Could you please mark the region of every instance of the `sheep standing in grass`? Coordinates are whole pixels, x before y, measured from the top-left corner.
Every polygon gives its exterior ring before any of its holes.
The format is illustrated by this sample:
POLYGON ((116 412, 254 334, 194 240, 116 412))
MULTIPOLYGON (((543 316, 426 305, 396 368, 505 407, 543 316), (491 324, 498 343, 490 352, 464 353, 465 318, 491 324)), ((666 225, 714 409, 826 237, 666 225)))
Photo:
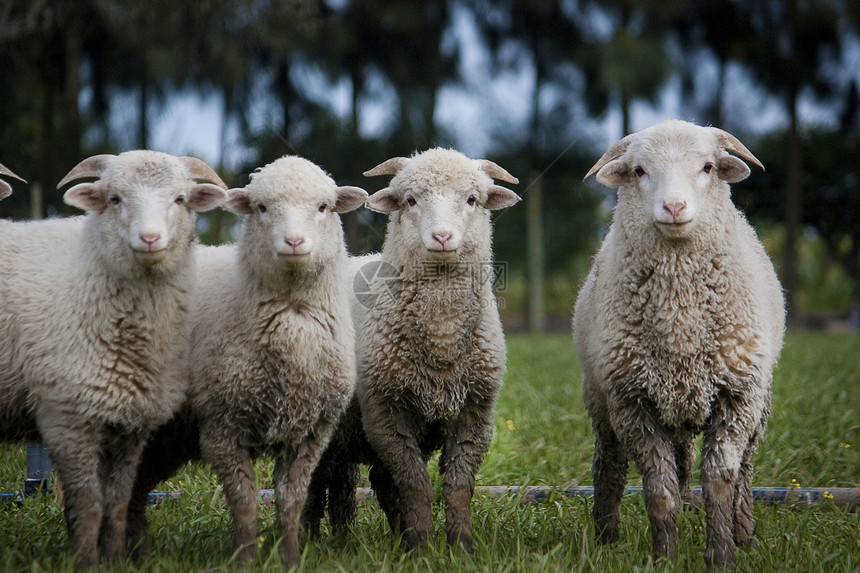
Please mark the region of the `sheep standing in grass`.
POLYGON ((188 157, 179 158, 152 151, 132 151, 121 154, 95 156, 81 162, 57 186, 82 178, 99 178, 73 186, 64 195, 65 202, 89 212, 83 217, 17 223, 0 221, 0 366, 0 438, 5 440, 42 439, 64 483, 65 514, 79 568, 96 565, 99 546, 106 558, 122 554, 125 547, 126 509, 140 454, 151 430, 171 417, 184 398, 187 385, 186 362, 189 329, 188 306, 193 274, 192 248, 196 238, 194 213, 217 206, 226 196, 221 179, 202 161, 188 157), (217 183, 198 183, 194 179, 217 183))
POLYGON ((129 539, 144 538, 143 507, 147 492, 154 484, 172 474, 185 457, 197 453, 193 435, 199 433, 199 454, 214 468, 222 482, 233 520, 235 545, 240 563, 246 563, 254 556, 259 498, 251 460, 265 452, 275 457, 274 482, 278 524, 282 537, 279 551, 286 566, 299 566, 298 527, 311 475, 353 393, 355 378, 354 332, 350 316, 345 269, 348 263, 339 214, 355 209, 365 202, 367 192, 355 187, 338 187, 319 167, 300 157, 284 157, 254 173, 247 188, 231 190, 226 208, 245 217, 237 245, 201 248, 192 314, 191 377, 188 408, 149 443, 133 498, 134 526, 129 539), (183 442, 176 445, 177 427, 183 442))
POLYGON ((455 150, 432 149, 409 158, 392 158, 364 175, 394 175, 389 186, 370 196, 367 207, 390 216, 381 257, 364 258, 361 276, 369 280, 366 292, 359 292, 354 314, 357 335, 358 377, 356 390, 364 432, 378 459, 371 469, 371 483, 394 531, 402 527, 409 547, 424 546, 432 529, 431 516, 432 487, 426 464, 433 452, 441 448, 439 467, 443 475, 447 543, 472 551, 470 508, 475 474, 489 446, 493 430, 493 410, 505 368, 505 344, 492 286, 490 210, 511 206, 520 199, 514 192, 493 184, 492 177, 515 183, 516 179, 491 161, 470 159, 455 150))
MULTIPOLYGON (((9 196, 12 192, 12 187, 4 180, 0 179, 0 200, 1 200, 9 196)), ((26 182, 10 170, 1 164, 0 165, 0 175, 14 178, 20 180, 18 181, 26 182)))
POLYGON ((618 201, 610 228, 577 300, 573 322, 574 339, 583 369, 583 394, 596 437, 593 470, 595 493, 593 513, 599 539, 607 543, 619 539, 619 507, 631 458, 642 477, 655 555, 674 555, 677 532, 677 518, 692 470, 695 435, 703 432, 701 475, 707 518, 706 562, 712 567, 732 563, 736 547, 752 543, 753 531, 750 458, 764 429, 769 412, 772 374, 781 348, 784 331, 784 297, 772 265, 753 229, 731 202, 729 185, 749 176, 749 167, 727 150, 761 166, 757 159, 734 137, 724 131, 672 120, 628 136, 611 147, 588 173, 607 186, 618 188, 618 201))

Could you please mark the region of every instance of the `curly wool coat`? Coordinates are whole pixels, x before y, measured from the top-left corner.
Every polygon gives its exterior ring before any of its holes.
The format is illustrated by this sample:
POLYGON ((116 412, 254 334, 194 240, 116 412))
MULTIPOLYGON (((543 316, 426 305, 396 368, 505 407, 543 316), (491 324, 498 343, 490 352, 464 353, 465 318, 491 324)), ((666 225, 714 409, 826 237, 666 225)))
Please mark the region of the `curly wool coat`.
MULTIPOLYGON (((723 564, 733 559, 735 543, 746 544, 752 536, 751 457, 769 415, 772 372, 780 352, 784 331, 784 298, 772 264, 751 226, 732 204, 728 182, 743 179, 750 172, 739 159, 727 155, 715 130, 678 122, 668 122, 629 137, 629 145, 598 172, 598 180, 618 186, 618 202, 611 225, 576 302, 573 324, 575 345, 583 368, 583 395, 597 437, 594 464, 595 501, 594 516, 602 540, 613 541, 618 538, 618 505, 626 480, 628 459, 635 461, 642 476, 656 555, 673 554, 677 514, 692 471, 695 435, 703 431, 702 478, 708 516, 708 563, 723 564), (667 204, 695 209, 695 215, 679 224, 661 223, 667 204), (673 203, 663 203, 663 193, 673 194, 673 203), (691 189, 681 202, 678 189, 691 189), (657 197, 657 219, 651 199, 657 197)), ((732 148, 748 158, 748 151, 732 148)))
POLYGON ((157 482, 170 476, 182 462, 199 455, 211 465, 221 479, 233 519, 234 545, 241 563, 251 559, 255 548, 258 499, 252 460, 263 453, 275 458, 274 476, 278 526, 283 537, 279 550, 286 565, 299 565, 298 526, 311 476, 353 391, 355 379, 354 331, 349 312, 347 286, 344 276, 347 258, 339 214, 360 207, 367 195, 361 188, 339 187, 317 166, 299 157, 284 157, 256 172, 247 188, 231 190, 227 207, 246 216, 236 245, 200 248, 191 316, 192 323, 188 401, 182 412, 152 439, 145 452, 130 511, 134 517, 130 539, 146 548, 145 495, 157 482))
MULTIPOLYGON (((340 464, 372 460, 371 483, 394 531, 403 529, 410 548, 425 544, 432 527, 430 509, 433 493, 427 469, 428 458, 441 447, 440 470, 443 474, 442 496, 446 509, 446 535, 448 542, 472 551, 470 503, 474 488, 474 477, 489 446, 493 430, 493 410, 506 367, 505 343, 492 286, 490 210, 514 204, 519 199, 513 192, 493 184, 491 176, 515 183, 516 179, 492 162, 470 159, 453 150, 431 149, 413 157, 390 159, 365 175, 394 175, 389 186, 369 197, 368 208, 390 214, 382 255, 366 257, 351 266, 374 269, 368 288, 377 295, 353 304, 357 336, 358 376, 356 394, 364 436, 355 430, 357 414, 346 417, 345 439, 336 439, 340 451, 350 450, 355 453, 340 464)), ((321 508, 306 508, 306 523, 316 532, 321 508)), ((330 475, 356 475, 333 464, 324 466, 330 475)), ((338 519, 349 519, 352 510, 330 507, 330 512, 338 519)), ((323 486, 313 487, 317 501, 322 498, 323 486)), ((355 507, 343 494, 338 498, 355 507)))

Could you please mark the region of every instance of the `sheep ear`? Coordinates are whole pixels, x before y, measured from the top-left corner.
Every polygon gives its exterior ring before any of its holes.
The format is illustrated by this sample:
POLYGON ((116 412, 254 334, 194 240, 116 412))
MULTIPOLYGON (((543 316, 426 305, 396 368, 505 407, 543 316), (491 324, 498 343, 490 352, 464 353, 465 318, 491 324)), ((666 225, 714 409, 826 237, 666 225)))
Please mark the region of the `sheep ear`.
MULTIPOLYGON (((0 200, 8 196, 12 193, 12 187, 6 182, 0 179, 0 200)), ((25 183, 27 182, 0 163, 0 175, 11 177, 25 183)))
POLYGON ((615 188, 619 187, 625 183, 629 176, 629 168, 625 161, 617 159, 604 164, 597 173, 596 179, 600 183, 608 187, 615 188))
POLYGON ((77 179, 86 178, 98 178, 107 166, 116 156, 111 154, 102 154, 100 155, 92 156, 82 161, 71 170, 56 186, 58 189, 70 182, 77 179))
POLYGON ((729 133, 718 128, 710 127, 711 131, 716 135, 719 144, 721 148, 732 152, 744 159, 753 163, 759 167, 764 171, 765 169, 763 165, 737 138, 729 133))
POLYGON ((107 205, 107 199, 106 194, 97 181, 79 184, 72 187, 66 191, 63 197, 64 202, 69 205, 85 211, 101 211, 105 209, 107 205))
POLYGON ((367 208, 373 211, 381 213, 390 213, 401 209, 400 194, 395 188, 386 187, 369 196, 365 204, 367 208))
POLYGON ((393 175, 400 171, 410 160, 408 157, 395 157, 389 159, 378 165, 370 170, 364 172, 363 175, 368 177, 372 176, 389 175, 393 175))
POLYGON ((720 179, 729 183, 735 183, 746 179, 750 174, 750 168, 740 159, 730 155, 726 154, 717 160, 717 175, 720 179))
POLYGON ((335 205, 332 210, 337 213, 344 213, 352 211, 360 207, 367 200, 368 196, 367 192, 359 187, 349 186, 341 186, 336 188, 337 200, 335 205))
POLYGON ((603 167, 612 161, 622 156, 626 151, 636 134, 631 134, 626 136, 617 142, 608 149, 588 172, 583 179, 584 180, 594 174, 599 172, 603 167))
POLYGON ((245 188, 232 188, 227 191, 227 201, 221 206, 225 209, 239 215, 246 215, 251 214, 253 210, 251 206, 250 196, 245 188))
POLYGON ((519 180, 497 164, 487 159, 481 159, 476 161, 480 169, 493 178, 509 183, 518 184, 519 180))
POLYGON ((213 169, 206 163, 202 160, 191 156, 182 156, 178 158, 188 170, 193 179, 213 183, 225 191, 228 187, 213 169))
POLYGON ((484 204, 485 209, 494 210, 505 208, 513 205, 520 201, 521 199, 516 193, 504 187, 494 185, 489 188, 487 200, 484 204))
POLYGON ((192 188, 186 204, 188 209, 195 212, 202 212, 210 210, 221 205, 227 198, 227 192, 219 186, 206 183, 196 185, 192 188))

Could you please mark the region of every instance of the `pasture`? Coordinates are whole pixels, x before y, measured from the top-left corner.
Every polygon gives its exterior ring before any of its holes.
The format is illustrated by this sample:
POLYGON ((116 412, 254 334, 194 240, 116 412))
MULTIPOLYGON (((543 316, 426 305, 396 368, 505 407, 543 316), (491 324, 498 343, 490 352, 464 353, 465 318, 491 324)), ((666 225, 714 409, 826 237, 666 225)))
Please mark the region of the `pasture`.
MULTIPOLYGON (((434 506, 435 536, 427 552, 410 555, 391 535, 375 500, 362 503, 350 535, 335 539, 324 521, 322 539, 304 543, 302 571, 466 571, 507 572, 534 571, 704 571, 704 513, 693 508, 684 509, 679 522, 678 553, 674 559, 652 562, 650 555, 650 534, 642 494, 627 494, 622 505, 622 541, 610 548, 595 545, 589 501, 555 496, 539 504, 524 503, 516 496, 494 499, 477 494, 472 505, 476 553, 470 557, 448 549, 444 542, 442 506, 434 506)), ((774 382, 773 409, 768 428, 755 459, 754 486, 822 487, 860 488, 860 335, 793 332, 788 335, 774 382)), ((581 378, 569 333, 540 336, 508 335, 508 371, 496 411, 496 434, 478 477, 478 485, 591 485, 590 465, 593 447, 590 423, 581 400, 581 378)), ((184 495, 149 509, 153 552, 139 562, 121 561, 99 569, 106 571, 231 571, 231 525, 218 482, 206 466, 191 464, 158 489, 184 491, 184 495)), ((817 505, 755 505, 757 549, 738 551, 736 571, 860 571, 860 511, 825 502, 817 505)), ((0 505, 0 571, 72 571, 63 514, 52 494, 0 505)), ((281 571, 272 508, 262 508, 255 571, 281 571)), ((22 444, 0 447, 0 491, 21 490, 26 470, 22 444)), ((269 489, 272 464, 265 459, 256 464, 259 487, 269 489)), ((639 485, 638 476, 631 466, 629 485, 639 485)), ((441 483, 434 466, 430 468, 435 484, 441 483)))

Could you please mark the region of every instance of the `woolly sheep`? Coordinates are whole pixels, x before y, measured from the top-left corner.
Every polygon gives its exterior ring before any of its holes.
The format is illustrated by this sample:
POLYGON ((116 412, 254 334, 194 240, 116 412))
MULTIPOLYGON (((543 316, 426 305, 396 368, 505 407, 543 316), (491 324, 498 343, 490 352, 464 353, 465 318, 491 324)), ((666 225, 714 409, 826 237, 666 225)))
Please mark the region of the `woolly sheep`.
MULTIPOLYGON (((426 545, 431 529, 432 488, 426 465, 433 452, 441 448, 440 471, 444 474, 442 495, 446 508, 446 535, 449 545, 459 544, 469 553, 472 549, 470 505, 477 470, 489 446, 493 429, 493 409, 505 369, 505 344, 492 286, 490 210, 508 207, 520 199, 514 192, 493 184, 492 177, 516 184, 517 179, 489 160, 471 160, 455 150, 432 149, 408 158, 392 158, 364 174, 368 176, 394 175, 388 187, 373 194, 366 204, 370 209, 390 215, 381 257, 364 259, 358 286, 362 287, 354 315, 357 337, 358 375, 356 393, 364 432, 376 459, 369 478, 394 533, 402 528, 410 548, 426 545)), ((311 506, 304 511, 312 532, 322 512, 311 506)), ((358 462, 366 452, 361 443, 349 444, 358 462)), ((329 507, 333 516, 350 517, 353 510, 329 507)), ((344 434, 364 441, 354 426, 344 434)), ((335 475, 349 476, 351 472, 342 470, 335 475)))
POLYGON ((619 536, 619 506, 631 458, 642 476, 655 556, 674 555, 682 493, 686 495, 693 464, 695 435, 703 432, 701 475, 707 518, 706 562, 710 567, 732 563, 736 547, 752 543, 753 527, 750 459, 769 415, 772 372, 778 358, 784 334, 784 297, 772 265, 752 227, 731 202, 729 184, 743 180, 751 173, 746 164, 726 151, 763 166, 732 134, 672 119, 626 137, 611 147, 590 170, 604 186, 617 187, 618 201, 610 227, 576 302, 573 323, 574 339, 583 370, 583 396, 595 433, 593 517, 601 542, 615 542, 619 536))
POLYGON ((259 503, 251 459, 268 452, 275 458, 274 481, 278 523, 282 537, 280 553, 286 566, 300 565, 298 539, 299 517, 314 470, 353 392, 355 377, 354 331, 349 313, 346 274, 347 256, 339 214, 358 208, 367 198, 366 192, 356 187, 338 187, 323 170, 303 158, 288 156, 273 162, 252 175, 250 183, 244 189, 231 189, 226 208, 245 217, 237 245, 200 248, 197 281, 192 313, 191 376, 187 409, 173 425, 162 431, 149 444, 134 497, 131 539, 143 540, 145 524, 143 509, 148 489, 172 474, 186 456, 198 454, 215 469, 223 485, 234 523, 234 545, 241 563, 252 559, 256 543, 256 520, 259 503), (177 428, 184 443, 176 444, 177 428), (199 452, 195 442, 194 435, 199 433, 199 452))
POLYGON ((202 161, 188 157, 179 158, 153 151, 131 151, 118 155, 98 155, 82 161, 57 186, 82 178, 99 178, 70 188, 64 195, 65 202, 88 212, 82 217, 18 223, 0 221, 0 340, 4 341, 0 351, 0 438, 5 440, 42 439, 63 479, 65 514, 78 567, 95 566, 99 547, 106 558, 121 554, 125 544, 126 508, 141 449, 152 428, 170 418, 183 399, 187 382, 184 370, 188 331, 187 305, 193 264, 191 248, 195 240, 195 212, 215 207, 226 197, 220 178, 202 161), (195 183, 195 178, 216 183, 195 183))
MULTIPOLYGON (((0 179, 0 201, 12 194, 12 189, 11 185, 4 180, 0 179)), ((18 180, 26 183, 26 181, 21 178, 14 173, 3 165, 0 163, 0 175, 14 178, 18 180)))

